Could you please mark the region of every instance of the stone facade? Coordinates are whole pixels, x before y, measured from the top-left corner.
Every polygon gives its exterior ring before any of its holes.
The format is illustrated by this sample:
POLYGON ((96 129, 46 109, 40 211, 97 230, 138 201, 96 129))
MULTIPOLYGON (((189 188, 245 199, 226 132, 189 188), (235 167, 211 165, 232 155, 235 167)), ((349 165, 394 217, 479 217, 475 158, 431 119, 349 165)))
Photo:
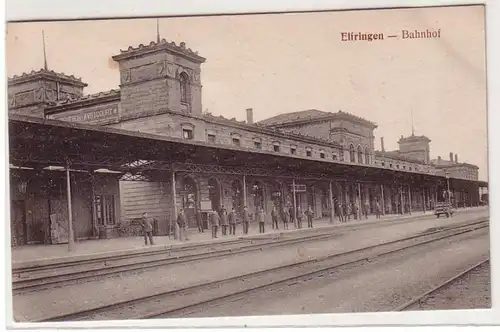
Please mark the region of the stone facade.
POLYGON ((307 110, 307 111, 291 113, 287 116, 283 114, 258 122, 266 127, 293 133, 303 134, 320 139, 326 140, 339 145, 339 160, 356 163, 365 164, 372 164, 374 159, 374 136, 373 131, 377 127, 374 123, 345 112, 340 111, 336 113, 325 112, 317 110, 307 110))
POLYGON ((406 138, 402 136, 398 142, 399 146, 399 152, 401 156, 410 158, 416 160, 418 160, 426 164, 430 163, 430 139, 424 136, 415 136, 412 132, 412 135, 406 138))

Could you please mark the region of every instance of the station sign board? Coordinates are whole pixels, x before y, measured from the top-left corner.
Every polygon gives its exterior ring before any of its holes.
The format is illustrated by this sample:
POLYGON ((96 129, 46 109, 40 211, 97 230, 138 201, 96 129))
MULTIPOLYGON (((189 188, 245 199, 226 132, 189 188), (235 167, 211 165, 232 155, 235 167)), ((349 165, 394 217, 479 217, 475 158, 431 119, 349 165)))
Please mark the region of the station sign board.
MULTIPOLYGON (((295 184, 295 192, 297 193, 302 192, 306 192, 306 185, 302 184, 295 184)), ((290 191, 293 191, 293 185, 290 185, 290 191)))
POLYGON ((89 123, 91 124, 100 122, 104 122, 118 118, 118 109, 117 105, 115 106, 109 106, 105 107, 74 111, 65 112, 54 114, 49 115, 49 119, 55 119, 63 121, 73 122, 80 123, 89 123))

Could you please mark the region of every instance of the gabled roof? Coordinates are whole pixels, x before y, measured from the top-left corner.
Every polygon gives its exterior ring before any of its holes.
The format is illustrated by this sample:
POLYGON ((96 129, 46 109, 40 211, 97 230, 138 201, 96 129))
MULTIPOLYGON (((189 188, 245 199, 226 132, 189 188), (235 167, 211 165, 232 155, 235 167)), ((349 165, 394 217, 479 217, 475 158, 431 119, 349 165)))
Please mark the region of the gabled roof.
POLYGON ((399 151, 395 150, 396 151, 375 151, 375 156, 377 157, 388 158, 403 161, 425 165, 427 165, 425 163, 420 160, 413 158, 401 155, 399 151))
POLYGON ((376 129, 377 125, 376 124, 363 118, 357 116, 347 112, 339 111, 335 113, 322 111, 315 109, 311 109, 309 110, 301 111, 289 113, 281 114, 258 122, 259 126, 260 125, 271 127, 277 127, 286 126, 294 124, 300 124, 309 122, 313 122, 332 119, 343 119, 358 122, 376 129))
POLYGON ((331 113, 314 109, 309 109, 311 110, 300 111, 282 114, 257 122, 262 125, 269 125, 282 124, 299 120, 310 119, 314 119, 323 117, 333 114, 331 113))

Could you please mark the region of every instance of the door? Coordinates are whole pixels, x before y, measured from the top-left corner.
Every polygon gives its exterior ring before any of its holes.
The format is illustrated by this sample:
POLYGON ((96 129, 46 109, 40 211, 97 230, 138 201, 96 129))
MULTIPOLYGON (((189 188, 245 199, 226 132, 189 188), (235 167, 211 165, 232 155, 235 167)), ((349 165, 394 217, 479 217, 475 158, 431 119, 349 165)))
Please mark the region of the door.
POLYGON ((26 230, 26 217, 25 200, 12 200, 11 203, 11 246, 18 246, 26 244, 27 233, 26 230))

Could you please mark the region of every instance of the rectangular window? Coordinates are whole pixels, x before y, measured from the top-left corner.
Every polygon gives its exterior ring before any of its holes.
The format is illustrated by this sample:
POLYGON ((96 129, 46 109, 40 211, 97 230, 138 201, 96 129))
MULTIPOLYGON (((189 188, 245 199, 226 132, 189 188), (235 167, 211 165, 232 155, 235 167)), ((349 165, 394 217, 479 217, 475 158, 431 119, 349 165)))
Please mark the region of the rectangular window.
POLYGON ((320 153, 320 158, 323 159, 325 159, 325 153, 323 152, 320 153))
POLYGON ((216 143, 216 136, 212 134, 208 134, 207 137, 207 141, 210 143, 216 143))
POLYGON ((194 135, 193 136, 193 131, 190 129, 184 128, 183 131, 183 138, 186 139, 193 139, 194 135))
POLYGON ((295 147, 291 147, 290 149, 290 153, 293 155, 296 155, 296 148, 295 147))
POLYGON ((240 139, 238 138, 233 138, 232 141, 234 145, 239 146, 240 146, 240 139))
POLYGON ((262 145, 261 142, 256 142, 255 140, 254 145, 254 147, 257 149, 262 149, 262 145))
POLYGON ((278 145, 274 145, 274 152, 279 152, 280 150, 280 146, 278 145))
POLYGON ((94 207, 98 225, 116 225, 115 206, 115 199, 114 195, 95 195, 94 198, 94 207))
POLYGON ((337 160, 337 155, 332 155, 332 159, 335 160, 337 160))
POLYGON ((306 156, 311 157, 312 155, 312 151, 311 150, 307 150, 306 152, 306 156))
POLYGON ((382 162, 381 164, 384 168, 385 166, 385 162, 382 162))

